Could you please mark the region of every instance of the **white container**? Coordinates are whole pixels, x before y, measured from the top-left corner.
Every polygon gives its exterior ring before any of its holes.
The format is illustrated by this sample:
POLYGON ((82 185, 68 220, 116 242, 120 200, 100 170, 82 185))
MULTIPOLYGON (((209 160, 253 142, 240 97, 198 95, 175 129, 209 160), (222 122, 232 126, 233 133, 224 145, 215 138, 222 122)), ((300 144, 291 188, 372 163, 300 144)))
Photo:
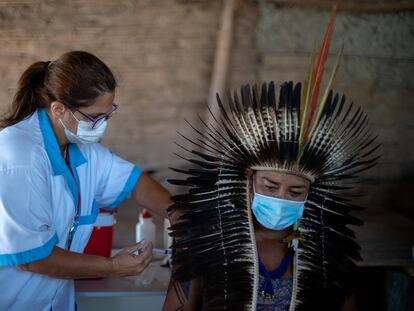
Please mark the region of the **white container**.
POLYGON ((164 218, 164 229, 163 231, 164 235, 163 237, 164 247, 167 248, 171 247, 172 243, 173 240, 171 236, 169 236, 169 232, 168 228, 172 225, 170 225, 170 221, 166 218, 165 220, 164 218))
POLYGON ((154 246, 155 243, 156 227, 154 223, 153 224, 153 219, 151 213, 146 209, 144 209, 140 214, 139 218, 139 222, 136 225, 136 241, 137 243, 143 240, 146 240, 147 242, 151 241, 154 246))

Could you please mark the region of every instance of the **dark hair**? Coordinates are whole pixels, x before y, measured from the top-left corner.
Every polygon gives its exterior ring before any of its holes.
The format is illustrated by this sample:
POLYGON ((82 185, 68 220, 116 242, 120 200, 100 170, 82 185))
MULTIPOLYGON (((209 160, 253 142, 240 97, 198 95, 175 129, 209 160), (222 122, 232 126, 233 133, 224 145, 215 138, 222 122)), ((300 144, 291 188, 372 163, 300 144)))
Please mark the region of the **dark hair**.
POLYGON ((75 108, 89 106, 93 105, 96 99, 105 93, 114 91, 116 87, 116 81, 110 69, 97 57, 87 52, 81 51, 73 51, 64 54, 56 60, 52 62, 36 62, 27 68, 20 78, 18 84, 17 91, 14 96, 9 115, 0 121, 0 127, 8 127, 30 116, 35 112, 37 108, 43 107, 48 108, 53 101, 57 100, 70 107, 75 108))

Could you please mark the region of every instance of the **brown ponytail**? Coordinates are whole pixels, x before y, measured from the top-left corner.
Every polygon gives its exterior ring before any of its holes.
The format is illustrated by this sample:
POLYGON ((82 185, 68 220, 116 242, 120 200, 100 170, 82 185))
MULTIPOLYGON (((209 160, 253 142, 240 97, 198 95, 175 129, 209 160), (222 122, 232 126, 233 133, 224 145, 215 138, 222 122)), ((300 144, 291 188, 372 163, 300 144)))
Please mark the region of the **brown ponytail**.
POLYGON ((7 127, 15 124, 31 116, 38 108, 42 107, 49 108, 51 102, 57 100, 70 107, 76 108, 93 105, 96 98, 107 92, 114 92, 116 85, 115 79, 109 68, 97 57, 87 52, 81 51, 74 51, 63 54, 60 58, 52 62, 38 62, 34 63, 26 69, 19 80, 16 94, 14 96, 9 115, 5 118, 0 120, 0 127, 7 127))
POLYGON ((20 78, 18 84, 17 91, 14 96, 10 113, 8 117, 0 121, 0 127, 6 127, 14 124, 32 115, 36 110, 44 101, 42 93, 43 84, 49 62, 35 62, 28 68, 25 71, 20 78))

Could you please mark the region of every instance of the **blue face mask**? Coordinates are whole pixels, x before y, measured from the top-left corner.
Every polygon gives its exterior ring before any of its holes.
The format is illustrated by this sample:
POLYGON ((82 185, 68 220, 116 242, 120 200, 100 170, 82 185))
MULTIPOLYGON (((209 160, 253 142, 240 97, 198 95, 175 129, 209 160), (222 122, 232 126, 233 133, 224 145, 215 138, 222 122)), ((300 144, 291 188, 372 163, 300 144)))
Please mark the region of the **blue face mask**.
POLYGON ((301 218, 304 210, 305 201, 296 201, 281 199, 260 194, 255 192, 252 207, 253 212, 258 222, 266 228, 273 230, 282 230, 291 226, 301 218))

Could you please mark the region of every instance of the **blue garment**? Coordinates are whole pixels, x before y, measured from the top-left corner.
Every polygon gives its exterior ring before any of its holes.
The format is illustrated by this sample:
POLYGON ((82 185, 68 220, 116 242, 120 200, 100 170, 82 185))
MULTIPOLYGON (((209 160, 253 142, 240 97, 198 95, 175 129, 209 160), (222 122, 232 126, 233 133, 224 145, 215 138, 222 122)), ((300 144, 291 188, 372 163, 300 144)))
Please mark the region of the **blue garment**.
MULTIPOLYGON (((286 278, 271 279, 272 285, 275 291, 275 293, 273 297, 269 299, 265 297, 258 295, 256 311, 284 311, 288 310, 290 305, 292 293, 293 277, 289 277, 286 278)), ((259 285, 266 279, 263 276, 259 275, 259 285)))
POLYGON ((259 257, 259 283, 258 292, 257 311, 284 311, 288 309, 290 304, 292 288, 292 278, 281 278, 286 272, 293 259, 293 252, 289 250, 282 259, 278 268, 273 271, 268 271, 259 257))

